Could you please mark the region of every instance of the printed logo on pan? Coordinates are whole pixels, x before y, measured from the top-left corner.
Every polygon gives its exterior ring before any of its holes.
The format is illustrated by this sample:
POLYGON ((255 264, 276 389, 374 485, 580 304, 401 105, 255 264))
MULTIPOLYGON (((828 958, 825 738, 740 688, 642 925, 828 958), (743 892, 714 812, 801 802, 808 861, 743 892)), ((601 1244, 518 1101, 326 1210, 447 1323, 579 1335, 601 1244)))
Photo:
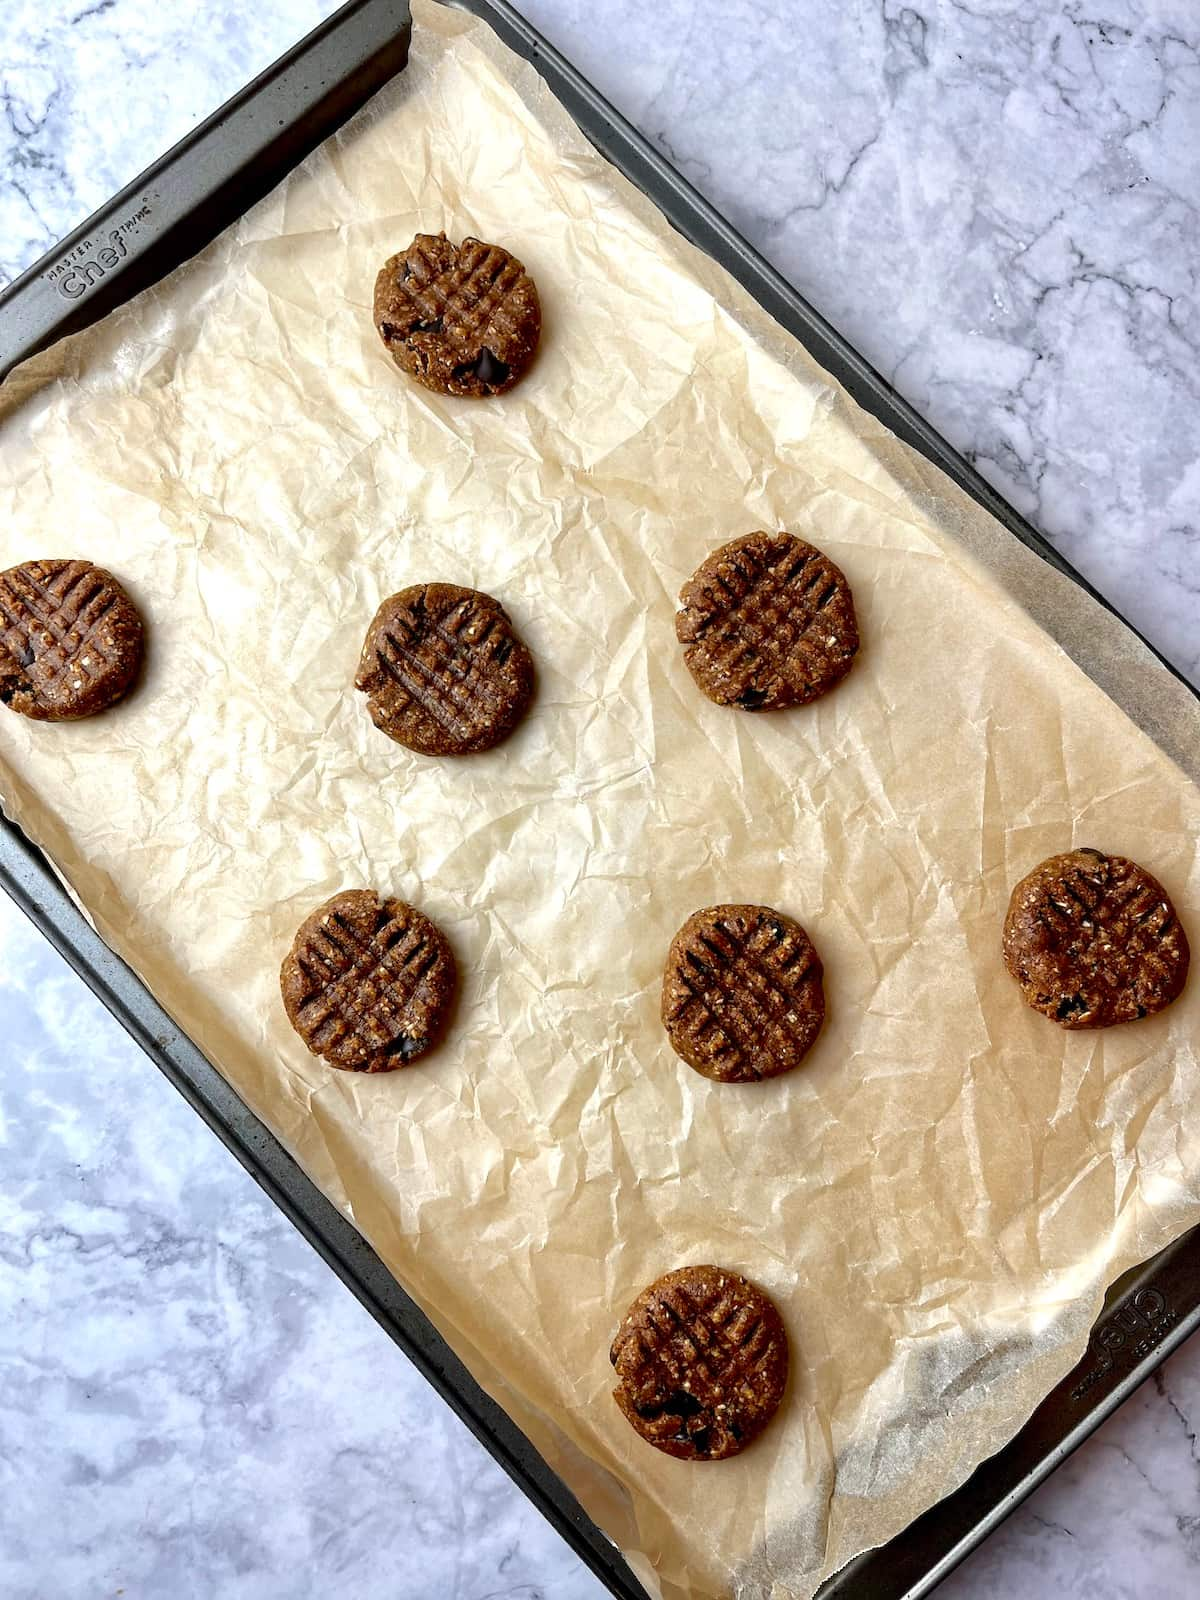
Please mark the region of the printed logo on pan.
POLYGON ((143 196, 141 206, 105 232, 83 240, 46 270, 42 277, 53 285, 59 294, 71 302, 81 299, 128 256, 129 248, 153 213, 158 194, 151 193, 143 196))
POLYGON ((1096 1362, 1071 1392, 1072 1400, 1080 1400, 1115 1367, 1119 1359, 1124 1366, 1132 1366, 1150 1354, 1179 1320, 1179 1313, 1171 1308, 1162 1292, 1154 1288, 1143 1288, 1116 1309, 1093 1332, 1088 1350, 1096 1362))

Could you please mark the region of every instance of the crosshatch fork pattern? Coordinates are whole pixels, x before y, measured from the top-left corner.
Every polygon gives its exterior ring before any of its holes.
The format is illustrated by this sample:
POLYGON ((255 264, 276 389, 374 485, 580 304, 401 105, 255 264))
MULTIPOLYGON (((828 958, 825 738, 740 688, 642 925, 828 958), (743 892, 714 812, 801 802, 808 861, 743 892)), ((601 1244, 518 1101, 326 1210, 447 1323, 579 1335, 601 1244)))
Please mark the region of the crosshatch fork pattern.
POLYGON ((508 734, 524 710, 532 690, 533 666, 528 651, 516 637, 503 607, 489 595, 444 584, 429 584, 408 589, 384 602, 370 627, 356 682, 368 695, 372 718, 380 729, 411 748, 426 754, 457 754, 486 750, 508 734))
POLYGON ((0 693, 25 715, 54 719, 82 715, 104 707, 119 698, 136 675, 141 660, 142 628, 131 602, 108 573, 84 560, 45 560, 28 562, 0 573, 0 693))
POLYGON ((666 1284, 647 1302, 637 1338, 640 1352, 664 1394, 680 1388, 684 1383, 709 1387, 716 1396, 734 1392, 740 1384, 750 1378, 771 1349, 772 1336, 760 1312, 733 1294, 728 1282, 711 1298, 687 1293, 680 1284, 666 1284))
POLYGON ((748 1081, 783 1073, 799 1063, 819 1033, 824 1017, 822 964, 809 938, 797 923, 767 908, 729 906, 698 912, 686 923, 671 945, 664 982, 663 1019, 674 1047, 696 1069, 721 1081, 748 1081))
POLYGON ((1102 1027, 1151 1015, 1170 1003, 1184 987, 1190 962, 1189 944, 1165 889, 1146 869, 1127 859, 1084 847, 1044 860, 1015 887, 1005 921, 1003 943, 1005 961, 1029 1004, 1068 1029, 1102 1027))
POLYGON ((341 1067, 372 1072, 408 1062, 429 1047, 439 1033, 454 985, 454 961, 444 938, 427 917, 400 901, 382 901, 370 891, 349 891, 334 898, 310 917, 299 932, 283 971, 284 996, 291 1018, 310 1049, 341 1067))
POLYGON ((695 1265, 670 1271, 639 1294, 622 1321, 609 1355, 620 1382, 614 1397, 636 1431, 658 1448, 683 1460, 720 1459, 737 1453, 755 1438, 776 1411, 786 1383, 789 1359, 787 1335, 776 1307, 762 1291, 737 1273, 712 1265, 695 1265))
POLYGON ((1176 921, 1174 911, 1153 879, 1124 862, 1108 858, 1108 873, 1089 873, 1077 867, 1062 876, 1060 896, 1047 889, 1041 900, 1040 919, 1056 936, 1066 932, 1078 946, 1082 961, 1105 954, 1107 962, 1125 974, 1133 974, 1143 963, 1162 964, 1163 939, 1176 921))
POLYGON ((858 633, 849 588, 840 570, 820 550, 789 534, 759 532, 733 541, 711 554, 684 588, 676 628, 689 668, 706 694, 721 704, 734 704, 751 711, 803 704, 825 692, 848 671, 858 647, 858 633))
POLYGON ((443 334, 467 351, 491 338, 500 344, 499 334, 515 335, 525 314, 523 306, 517 319, 513 296, 525 273, 522 264, 505 251, 474 238, 466 238, 451 262, 435 258, 428 246, 438 242, 419 235, 406 255, 406 266, 398 288, 411 302, 420 323, 441 321, 443 334))
POLYGON ((8 652, 36 675, 41 687, 51 689, 69 675, 98 679, 110 663, 107 647, 97 633, 100 624, 117 603, 117 595, 99 572, 86 561, 28 563, 7 572, 0 583, 0 616, 4 624, 3 641, 8 652))
POLYGON ((446 395, 483 398, 505 392, 522 377, 536 353, 541 331, 541 308, 536 286, 521 262, 501 247, 469 237, 457 246, 443 235, 418 234, 407 248, 385 261, 376 278, 372 312, 378 332, 395 363, 425 387, 446 395))
POLYGON ((461 740, 477 737, 493 716, 500 696, 487 670, 493 660, 501 667, 511 651, 511 641, 502 640, 489 648, 499 617, 479 615, 480 608, 467 599, 456 606, 443 622, 423 611, 419 617, 410 612, 397 614, 393 627, 380 630, 380 659, 395 686, 397 699, 415 702, 461 740))

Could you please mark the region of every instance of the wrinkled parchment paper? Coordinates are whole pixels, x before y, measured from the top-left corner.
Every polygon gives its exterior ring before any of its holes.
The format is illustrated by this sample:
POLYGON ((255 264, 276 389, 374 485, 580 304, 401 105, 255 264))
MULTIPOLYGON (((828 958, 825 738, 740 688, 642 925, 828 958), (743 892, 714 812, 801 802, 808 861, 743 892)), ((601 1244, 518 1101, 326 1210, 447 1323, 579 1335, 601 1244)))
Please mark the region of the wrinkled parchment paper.
POLYGON ((1080 1354, 1107 1282, 1200 1219, 1200 981, 1162 1017, 1107 1033, 1067 1035, 1024 1007, 999 958, 1009 888, 1041 856, 1085 842, 1149 864, 1200 935, 1196 708, 1132 639, 876 425, 588 148, 531 74, 476 24, 420 3, 412 65, 357 118, 199 258, 99 326, 28 364, 0 390, 0 556, 85 555, 116 569, 150 619, 150 668, 132 701, 91 723, 56 727, 0 717, 4 807, 53 858, 101 930, 362 1232, 653 1585, 669 1596, 801 1597, 862 1548, 886 1540, 1000 1446, 1080 1354), (794 1344, 794 1376, 779 1419, 742 1459, 706 1468, 668 1460, 636 1438, 610 1400, 609 1339, 630 1298, 664 1269, 709 1259, 745 1271, 777 1298, 794 1344), (816 540, 849 574, 866 642, 848 682, 810 709, 754 718, 712 706, 694 689, 673 636, 674 595, 712 545, 750 529, 782 526, 816 540), (370 1080, 333 1072, 307 1054, 283 1017, 276 973, 295 926, 330 892, 362 883, 417 901, 451 936, 465 979, 449 1042, 419 1067, 370 1080), (351 682, 364 631, 382 595, 426 577, 477 585, 502 598, 537 657, 540 689, 530 717, 498 751, 459 761, 413 757, 375 731, 351 682), (668 939, 693 908, 725 899, 774 903, 806 924, 826 961, 830 1022, 803 1071, 747 1089, 707 1083, 672 1056, 656 1016, 668 939), (369 317, 375 268, 419 228, 504 241, 533 271, 545 302, 544 350, 526 383, 499 401, 446 401, 413 387, 388 363, 369 317), (1192 773, 1189 779, 1031 619, 1033 611, 1192 773))

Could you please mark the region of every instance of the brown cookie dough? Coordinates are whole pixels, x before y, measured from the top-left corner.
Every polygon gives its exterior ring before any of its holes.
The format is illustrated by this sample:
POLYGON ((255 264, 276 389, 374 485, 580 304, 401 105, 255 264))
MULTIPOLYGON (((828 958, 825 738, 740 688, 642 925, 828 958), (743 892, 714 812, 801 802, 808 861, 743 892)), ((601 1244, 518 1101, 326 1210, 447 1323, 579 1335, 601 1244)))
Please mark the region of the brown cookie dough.
POLYGON ((674 1050, 696 1071, 719 1082, 748 1082, 776 1076, 797 1067, 821 1031, 825 1013, 821 961, 805 930, 791 918, 765 906, 720 905, 695 912, 677 933, 670 946, 664 975, 661 1016, 674 1050))
POLYGON ((1068 1029, 1100 1028, 1154 1014, 1169 1005, 1183 990, 1189 966, 1189 944, 1165 890, 1153 875, 1130 860, 1085 847, 1048 858, 1021 880, 1013 891, 1003 933, 1004 960, 1028 1004, 1068 1029))
POLYGON ((787 533, 755 532, 719 547, 701 565, 682 590, 675 628, 690 671, 701 690, 716 703, 759 712, 807 704, 829 690, 849 672, 860 642, 850 588, 840 569, 818 549, 787 533))
POLYGON ((340 892, 315 910, 301 925, 281 969, 281 990, 288 1018, 309 1049, 335 1067, 358 1072, 384 1072, 408 1065, 435 1045, 446 1021, 456 986, 456 963, 444 935, 429 919, 403 901, 381 898, 371 890, 340 892))
POLYGON ((122 586, 110 573, 84 560, 50 559, 27 562, 0 573, 0 702, 32 720, 60 721, 82 718, 110 707, 126 694, 137 677, 143 659, 144 637, 141 618, 122 586))
POLYGON ((412 586, 383 601, 368 630, 355 683, 368 697, 368 709, 377 728, 417 753, 442 756, 479 752, 492 748, 510 733, 523 714, 533 693, 533 660, 500 603, 485 593, 440 582, 412 586))
POLYGON ((541 309, 536 287, 521 262, 500 247, 469 237, 456 246, 443 235, 418 234, 405 250, 387 260, 377 276, 374 295, 374 320, 383 342, 398 366, 428 389, 452 396, 483 397, 505 392, 519 380, 531 363, 541 334, 541 309))
POLYGON ((637 1434, 662 1451, 683 1460, 719 1460, 739 1453, 763 1430, 780 1404, 787 1382, 789 1359, 787 1336, 773 1301, 739 1274, 712 1265, 697 1265, 668 1272, 640 1294, 626 1313, 609 1354, 620 1381, 613 1396, 637 1434))

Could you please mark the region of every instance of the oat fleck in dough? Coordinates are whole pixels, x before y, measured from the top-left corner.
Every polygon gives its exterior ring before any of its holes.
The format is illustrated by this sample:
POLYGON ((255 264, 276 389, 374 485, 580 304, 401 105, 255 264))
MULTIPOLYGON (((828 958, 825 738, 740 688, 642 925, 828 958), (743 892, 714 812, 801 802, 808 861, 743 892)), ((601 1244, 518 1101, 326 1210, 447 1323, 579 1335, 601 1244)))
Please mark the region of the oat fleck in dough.
POLYGON ((685 1062, 702 1074, 719 1082, 742 1083, 777 1076, 798 1066, 820 1033, 825 1014, 821 961, 805 930, 794 920, 766 906, 720 905, 695 912, 677 933, 670 946, 664 976, 661 1015, 672 1046, 685 1062))
POLYGON ((860 643, 851 591, 841 570, 817 548, 787 533, 755 532, 721 546, 703 562, 681 592, 675 628, 688 666, 699 687, 714 702, 751 711, 764 711, 804 705, 827 692, 849 672, 860 643))
POLYGON ((282 995, 288 1018, 311 1052, 343 1070, 376 1073, 407 1066, 432 1048, 443 1030, 456 988, 456 963, 445 937, 433 922, 402 900, 382 899, 371 890, 352 890, 339 893, 316 909, 301 925, 280 970, 282 995))
POLYGON ((521 378, 532 362, 541 334, 541 308, 535 284, 520 261, 500 247, 469 237, 456 246, 443 235, 418 234, 405 250, 387 260, 376 278, 373 319, 384 343, 398 366, 428 389, 451 396, 484 397, 507 391, 521 378))
POLYGON ((24 563, 0 573, 0 701, 29 719, 51 721, 74 720, 105 710, 126 695, 139 674, 145 649, 142 620, 122 586, 110 573, 84 560, 48 559, 24 563))
POLYGON ((609 1354, 619 1380, 613 1397, 638 1435, 666 1453, 683 1460, 720 1460, 740 1453, 762 1431, 778 1408, 787 1383, 789 1359, 787 1335, 774 1302, 742 1276, 709 1264, 676 1269, 660 1278, 636 1298, 623 1320, 609 1354))
POLYGON ((474 753, 492 748, 511 732, 529 704, 535 679, 532 658, 500 603, 485 593, 440 582, 411 586, 383 602, 368 630, 355 683, 368 697, 368 709, 377 728, 417 753, 440 756, 474 753))
POLYGON ((1028 1004, 1068 1029, 1101 1028, 1147 1016, 1164 1009, 1183 991, 1190 958, 1188 940, 1165 890, 1153 875, 1130 860, 1085 847, 1048 858, 1021 880, 1013 891, 1003 933, 1004 960, 1028 1004))

